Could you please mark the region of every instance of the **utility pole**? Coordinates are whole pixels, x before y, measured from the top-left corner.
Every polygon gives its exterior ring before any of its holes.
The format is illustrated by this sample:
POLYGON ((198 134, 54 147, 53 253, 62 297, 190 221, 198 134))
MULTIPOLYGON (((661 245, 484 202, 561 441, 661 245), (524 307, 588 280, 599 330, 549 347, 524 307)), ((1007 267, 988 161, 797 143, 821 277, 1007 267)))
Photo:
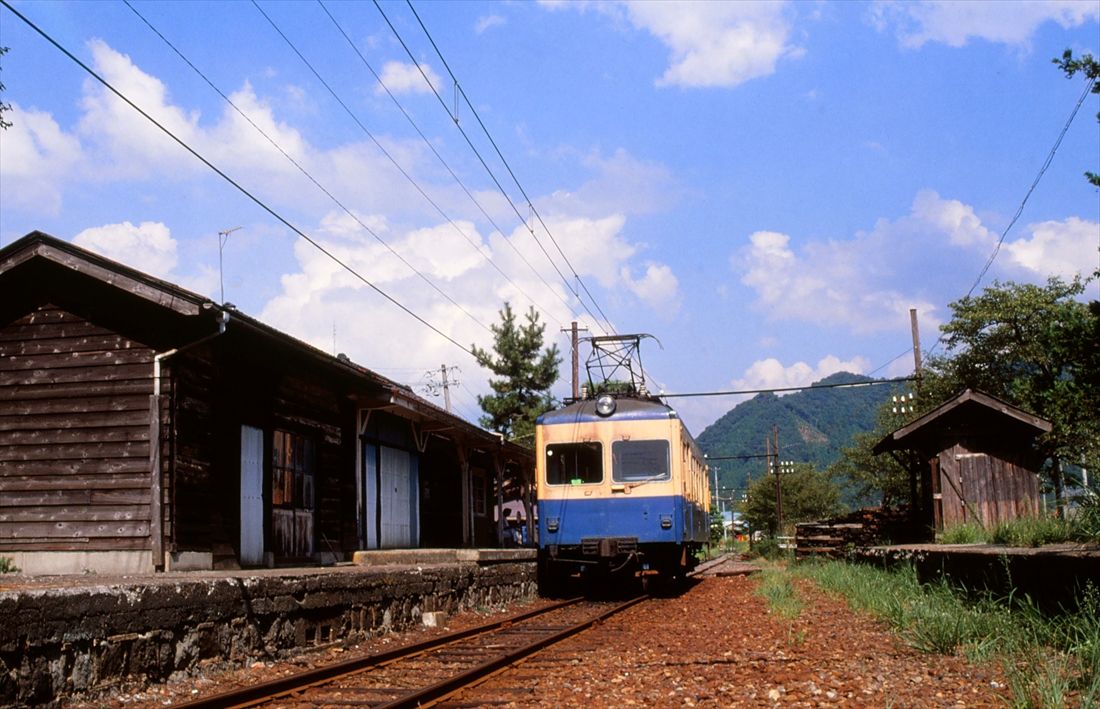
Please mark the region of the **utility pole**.
POLYGON ((768 460, 772 462, 775 479, 776 511, 776 535, 778 536, 782 528, 783 521, 782 502, 782 491, 780 479, 779 449, 778 436, 778 425, 773 425, 774 447, 774 460, 771 456, 771 447, 769 444, 769 456, 768 460))
POLYGON ((562 328, 561 332, 571 332, 572 366, 572 396, 573 400, 579 400, 580 396, 579 371, 579 338, 578 333, 581 331, 588 332, 587 328, 578 328, 578 323, 573 320, 569 329, 562 328))
POLYGON ((911 332, 913 345, 914 367, 914 374, 917 380, 918 394, 922 375, 922 360, 918 322, 917 310, 914 308, 910 308, 911 332))
MULTIPOLYGON (((444 363, 437 372, 441 375, 442 384, 441 386, 444 395, 445 409, 447 412, 451 412, 451 407, 450 386, 459 384, 457 378, 454 378, 454 373, 459 371, 457 366, 448 366, 444 363)), ((422 391, 433 396, 438 396, 438 391, 441 385, 435 381, 437 370, 428 370, 423 377, 422 391)))
POLYGON ((229 235, 234 232, 243 228, 241 225, 218 232, 219 238, 219 271, 220 293, 220 303, 225 304, 223 271, 223 250, 229 235))
POLYGON ((451 403, 449 386, 447 366, 442 363, 441 368, 442 384, 444 393, 445 409, 447 412, 451 412, 451 403))

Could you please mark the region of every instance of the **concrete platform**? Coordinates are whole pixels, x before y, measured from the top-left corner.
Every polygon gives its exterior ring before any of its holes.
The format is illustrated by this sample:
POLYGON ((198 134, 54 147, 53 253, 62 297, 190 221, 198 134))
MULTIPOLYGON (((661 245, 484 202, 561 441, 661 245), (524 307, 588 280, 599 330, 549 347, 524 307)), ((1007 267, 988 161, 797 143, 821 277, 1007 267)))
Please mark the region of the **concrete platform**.
POLYGON ((353 563, 362 566, 422 566, 436 564, 448 564, 471 563, 480 564, 534 562, 537 558, 537 550, 525 548, 519 549, 487 549, 426 549, 358 551, 353 554, 353 563))
POLYGON ((911 544, 862 548, 854 551, 854 558, 864 562, 889 565, 902 563, 913 565, 922 581, 930 582, 945 578, 973 590, 984 589, 1000 596, 1027 595, 1041 606, 1053 611, 1074 607, 1082 590, 1090 584, 1100 588, 1100 545, 1094 544, 1055 544, 1038 547, 1016 547, 988 544, 949 545, 945 544, 911 544))
POLYGON ((199 663, 213 660, 235 664, 290 655, 302 649, 361 639, 422 624, 425 614, 451 614, 464 609, 500 605, 536 594, 537 590, 533 549, 485 550, 416 550, 412 553, 369 552, 359 562, 322 568, 181 572, 132 576, 71 575, 67 576, 0 575, 0 706, 56 706, 66 695, 107 688, 129 680, 162 681, 174 675, 185 675, 199 663))

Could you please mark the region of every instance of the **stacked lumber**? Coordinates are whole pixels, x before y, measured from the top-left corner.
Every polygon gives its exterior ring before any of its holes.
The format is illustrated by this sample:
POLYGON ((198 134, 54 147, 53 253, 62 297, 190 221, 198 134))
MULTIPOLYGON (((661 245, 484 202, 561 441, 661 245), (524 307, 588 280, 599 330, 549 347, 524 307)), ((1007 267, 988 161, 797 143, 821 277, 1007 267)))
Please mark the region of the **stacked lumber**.
POLYGON ((841 558, 856 548, 901 542, 908 538, 911 524, 907 507, 885 508, 876 507, 861 509, 841 517, 795 524, 795 554, 798 559, 816 557, 841 558))

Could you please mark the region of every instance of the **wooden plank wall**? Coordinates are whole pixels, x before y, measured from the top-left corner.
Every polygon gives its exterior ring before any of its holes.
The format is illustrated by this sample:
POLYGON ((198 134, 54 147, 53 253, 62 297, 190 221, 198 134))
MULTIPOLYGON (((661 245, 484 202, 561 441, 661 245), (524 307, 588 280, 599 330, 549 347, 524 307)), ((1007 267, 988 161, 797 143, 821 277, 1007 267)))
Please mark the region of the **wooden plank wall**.
MULTIPOLYGON (((166 361, 164 371, 172 389, 171 440, 165 457, 171 480, 165 484, 173 550, 213 551, 216 561, 239 554, 240 526, 240 426, 247 425, 262 428, 269 447, 274 428, 306 434, 315 444, 314 515, 314 552, 355 549, 355 410, 345 393, 313 374, 308 366, 296 366, 266 352, 254 352, 254 360, 241 360, 218 352, 219 339, 166 361)), ((268 529, 267 550, 273 549, 270 491, 270 449, 265 452, 265 513, 268 529)))
POLYGON ((1009 454, 971 450, 972 446, 960 442, 940 454, 940 469, 942 478, 943 526, 947 528, 977 518, 986 528, 1014 518, 1038 515, 1039 486, 1037 476, 1009 454), (966 505, 959 495, 960 491, 965 498, 966 505))
POLYGON ((150 398, 153 391, 151 349, 48 304, 0 329, 0 550, 39 551, 64 550, 91 551, 149 549, 151 509, 149 460, 150 398))

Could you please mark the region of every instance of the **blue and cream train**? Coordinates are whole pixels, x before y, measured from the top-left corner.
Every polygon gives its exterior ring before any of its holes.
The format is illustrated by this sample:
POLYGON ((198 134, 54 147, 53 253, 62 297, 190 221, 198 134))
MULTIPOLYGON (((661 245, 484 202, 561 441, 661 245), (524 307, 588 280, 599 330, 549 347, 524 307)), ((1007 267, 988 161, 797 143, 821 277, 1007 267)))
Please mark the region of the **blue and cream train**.
POLYGON ((694 568, 697 552, 708 542, 710 498, 707 471, 703 456, 675 411, 653 397, 601 395, 594 399, 582 399, 538 417, 536 424, 536 470, 539 512, 539 587, 543 595, 556 595, 569 577, 595 580, 657 576, 675 579, 694 568))

